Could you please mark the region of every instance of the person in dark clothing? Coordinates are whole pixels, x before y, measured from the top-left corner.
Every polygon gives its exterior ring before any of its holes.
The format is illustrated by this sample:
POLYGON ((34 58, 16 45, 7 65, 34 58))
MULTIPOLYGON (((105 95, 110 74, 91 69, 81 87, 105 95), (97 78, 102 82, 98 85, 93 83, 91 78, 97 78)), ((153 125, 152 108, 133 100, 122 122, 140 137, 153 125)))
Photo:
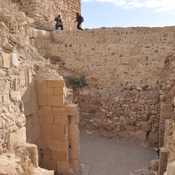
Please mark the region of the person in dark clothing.
POLYGON ((56 24, 55 28, 57 31, 60 26, 62 31, 63 29, 63 25, 60 15, 59 15, 55 18, 56 24))
POLYGON ((77 29, 82 30, 83 30, 80 26, 82 22, 81 19, 81 14, 80 16, 79 12, 76 12, 77 17, 76 15, 76 21, 74 22, 77 22, 77 29))

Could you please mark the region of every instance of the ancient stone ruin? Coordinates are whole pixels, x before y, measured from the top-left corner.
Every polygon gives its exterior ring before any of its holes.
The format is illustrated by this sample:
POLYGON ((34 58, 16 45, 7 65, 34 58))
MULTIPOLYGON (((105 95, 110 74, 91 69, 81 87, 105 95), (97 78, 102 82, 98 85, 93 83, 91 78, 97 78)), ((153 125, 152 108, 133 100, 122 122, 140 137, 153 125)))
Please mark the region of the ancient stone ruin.
POLYGON ((175 103, 175 40, 175 27, 151 28, 140 27, 122 28, 104 28, 78 31, 74 25, 75 11, 81 11, 81 4, 79 0, 60 1, 52 0, 0 0, 0 75, 1 89, 0 108, 1 112, 0 123, 0 175, 50 175, 54 174, 63 175, 81 175, 80 158, 80 151, 79 126, 84 128, 86 133, 112 139, 117 138, 127 139, 149 144, 159 150, 159 160, 153 160, 151 164, 152 170, 159 175, 167 174, 174 175, 175 171, 175 132, 174 123, 175 115, 174 111, 175 103), (71 84, 66 81, 66 77, 78 78, 84 76, 88 85, 80 89, 71 89, 71 84), (59 13, 62 17, 65 31, 55 31, 54 17, 59 13))

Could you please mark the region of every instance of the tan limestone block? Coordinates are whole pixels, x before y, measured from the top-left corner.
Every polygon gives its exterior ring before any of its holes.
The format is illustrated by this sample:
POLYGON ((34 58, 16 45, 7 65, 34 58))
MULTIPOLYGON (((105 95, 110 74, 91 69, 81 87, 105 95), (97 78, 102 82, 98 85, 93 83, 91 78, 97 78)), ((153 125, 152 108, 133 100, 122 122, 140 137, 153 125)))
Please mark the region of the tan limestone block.
POLYGON ((78 149, 76 148, 80 147, 80 141, 79 137, 76 137, 71 139, 70 138, 69 143, 72 149, 78 149))
POLYGON ((68 140, 67 142, 53 141, 47 141, 47 145, 49 149, 57 151, 62 151, 60 150, 68 152, 69 147, 68 144, 68 140))
POLYGON ((53 95, 54 93, 54 88, 52 88, 41 86, 37 86, 37 93, 40 94, 46 94, 53 95))
POLYGON ((61 125, 68 126, 68 116, 64 115, 55 114, 54 117, 54 125, 61 125))
POLYGON ((76 105, 69 105, 71 106, 57 107, 53 107, 53 114, 57 114, 68 115, 76 115, 76 114, 78 111, 78 106, 76 105))
POLYGON ((53 114, 53 107, 45 106, 41 106, 39 110, 39 113, 40 115, 53 114))
POLYGON ((38 105, 41 106, 47 106, 48 102, 47 101, 47 96, 43 94, 39 94, 37 95, 38 99, 38 105))
POLYGON ((49 87, 60 88, 65 86, 64 80, 62 79, 58 80, 47 80, 48 86, 49 87))
POLYGON ((6 52, 1 52, 3 63, 3 67, 6 68, 10 68, 11 62, 10 58, 10 54, 4 53, 6 52))
POLYGON ((35 83, 36 87, 47 87, 47 81, 45 80, 35 80, 35 83))
POLYGON ((68 174, 69 168, 69 163, 65 161, 66 162, 58 161, 57 162, 57 173, 60 174, 68 174))
POLYGON ((67 161, 67 156, 66 151, 61 151, 63 150, 60 151, 52 150, 52 159, 58 161, 63 161, 61 162, 67 161))
POLYGON ((47 100, 48 106, 63 106, 65 101, 64 96, 62 95, 47 95, 47 100))
POLYGON ((40 116, 40 124, 43 125, 53 125, 53 115, 48 114, 50 115, 47 114, 43 115, 45 114, 41 115, 40 116))
POLYGON ((65 91, 64 92, 64 88, 60 87, 61 88, 54 88, 54 94, 61 95, 63 95, 65 91))
POLYGON ((69 135, 71 139, 72 135, 77 135, 78 137, 80 132, 79 131, 78 125, 70 125, 69 128, 69 135))
POLYGON ((41 125, 41 139, 48 140, 52 140, 52 126, 50 125, 41 125))
POLYGON ((42 159, 41 162, 41 167, 49 170, 54 170, 56 173, 57 168, 57 164, 56 161, 46 159, 42 159))
POLYGON ((82 112, 86 112, 89 113, 89 106, 81 106, 81 110, 82 112))
POLYGON ((30 103, 25 103, 24 106, 24 115, 27 116, 32 114, 32 104, 30 103))
POLYGON ((75 125, 79 123, 79 117, 80 119, 79 115, 80 115, 78 111, 76 114, 77 115, 71 116, 70 117, 70 125, 75 125))
POLYGON ((174 175, 175 171, 175 161, 171 162, 167 165, 167 175, 174 175))
POLYGON ((78 159, 79 156, 80 158, 80 147, 77 147, 77 149, 71 148, 69 150, 69 155, 70 159, 75 159, 73 160, 78 159))
POLYGON ((48 159, 52 160, 52 150, 47 149, 43 149, 42 148, 41 153, 43 159, 48 159))
POLYGON ((65 130, 64 126, 60 125, 53 125, 52 128, 52 139, 53 141, 57 141, 64 142, 65 140, 65 130))

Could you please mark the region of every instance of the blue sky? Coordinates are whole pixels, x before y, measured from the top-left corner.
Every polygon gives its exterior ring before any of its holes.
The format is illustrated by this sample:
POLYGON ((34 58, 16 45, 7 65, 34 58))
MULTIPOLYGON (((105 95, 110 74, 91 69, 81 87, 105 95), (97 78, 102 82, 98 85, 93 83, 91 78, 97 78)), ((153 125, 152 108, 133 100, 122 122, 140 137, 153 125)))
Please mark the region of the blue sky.
POLYGON ((156 27, 171 26, 175 26, 175 0, 81 0, 81 13, 84 18, 84 22, 82 25, 83 28, 90 28, 111 27, 138 27, 136 26, 143 27, 156 27))

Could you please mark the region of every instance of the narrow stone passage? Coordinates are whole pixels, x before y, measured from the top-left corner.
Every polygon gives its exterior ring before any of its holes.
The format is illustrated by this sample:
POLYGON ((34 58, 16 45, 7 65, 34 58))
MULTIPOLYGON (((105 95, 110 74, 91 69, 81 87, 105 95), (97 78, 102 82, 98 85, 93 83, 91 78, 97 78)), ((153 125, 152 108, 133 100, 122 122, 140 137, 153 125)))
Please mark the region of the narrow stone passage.
POLYGON ((142 168, 146 166, 150 166, 150 161, 157 158, 157 156, 153 148, 144 148, 140 146, 140 144, 134 142, 124 141, 117 141, 101 138, 90 136, 85 133, 81 130, 80 139, 80 144, 81 150, 80 157, 81 165, 83 166, 83 170, 82 175, 129 175, 129 173, 139 168, 142 168))

